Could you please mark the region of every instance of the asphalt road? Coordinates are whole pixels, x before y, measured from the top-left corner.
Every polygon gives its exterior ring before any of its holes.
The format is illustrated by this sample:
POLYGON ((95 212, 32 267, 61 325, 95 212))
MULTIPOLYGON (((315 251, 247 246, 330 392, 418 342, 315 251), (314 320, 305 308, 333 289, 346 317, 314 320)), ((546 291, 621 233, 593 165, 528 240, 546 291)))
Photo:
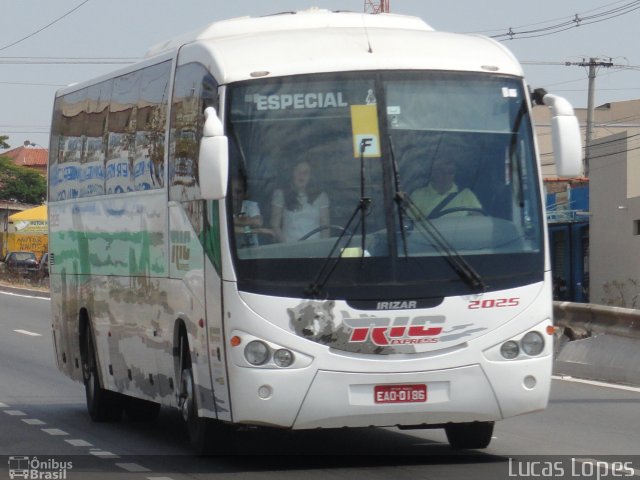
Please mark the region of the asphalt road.
POLYGON ((177 410, 163 409, 159 419, 151 424, 134 423, 126 420, 116 423, 92 423, 86 412, 83 386, 64 377, 55 366, 51 337, 48 300, 0 293, 0 480, 24 473, 25 461, 31 464, 29 475, 45 478, 83 479, 151 479, 155 480, 208 479, 396 479, 495 479, 520 477, 575 478, 640 478, 640 389, 611 386, 560 379, 554 380, 549 408, 542 412, 498 422, 490 448, 462 453, 451 451, 441 430, 426 430, 403 432, 396 429, 360 429, 323 432, 243 432, 234 439, 233 448, 240 454, 205 458, 192 456, 177 410))

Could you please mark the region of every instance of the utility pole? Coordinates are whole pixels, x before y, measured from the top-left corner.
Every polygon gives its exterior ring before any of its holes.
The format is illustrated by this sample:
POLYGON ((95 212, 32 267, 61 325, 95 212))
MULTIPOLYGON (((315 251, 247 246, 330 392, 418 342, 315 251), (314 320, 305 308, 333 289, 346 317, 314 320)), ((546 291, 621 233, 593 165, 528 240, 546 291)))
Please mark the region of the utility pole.
POLYGON ((390 13, 390 0, 364 0, 364 12, 367 13, 377 14, 380 13, 390 13))
POLYGON ((587 122, 585 140, 585 153, 583 163, 583 168, 584 176, 588 178, 589 172, 590 153, 593 131, 593 127, 595 87, 596 72, 598 67, 612 67, 613 65, 610 58, 608 62, 596 59, 598 58, 591 57, 587 62, 584 58, 582 62, 566 62, 565 65, 570 66, 574 66, 589 67, 588 76, 589 83, 588 84, 587 122))

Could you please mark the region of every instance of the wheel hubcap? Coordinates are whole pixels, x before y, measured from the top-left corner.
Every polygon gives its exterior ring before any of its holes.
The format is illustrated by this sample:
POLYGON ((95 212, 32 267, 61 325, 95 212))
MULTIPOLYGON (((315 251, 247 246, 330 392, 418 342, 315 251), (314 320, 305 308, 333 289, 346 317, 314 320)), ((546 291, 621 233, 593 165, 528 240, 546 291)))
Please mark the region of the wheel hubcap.
POLYGON ((193 385, 192 381, 191 372, 185 369, 182 373, 181 387, 180 400, 180 408, 184 422, 189 421, 192 415, 193 395, 193 385))

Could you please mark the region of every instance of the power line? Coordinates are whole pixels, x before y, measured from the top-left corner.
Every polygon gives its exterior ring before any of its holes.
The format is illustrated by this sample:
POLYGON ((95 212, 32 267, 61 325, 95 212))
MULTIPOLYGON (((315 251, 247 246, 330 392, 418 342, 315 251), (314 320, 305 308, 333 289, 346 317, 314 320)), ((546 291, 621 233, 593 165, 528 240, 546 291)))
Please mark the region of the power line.
MULTIPOLYGON (((603 22, 620 16, 628 14, 636 10, 640 9, 640 0, 636 0, 625 5, 592 15, 588 15, 577 13, 572 17, 568 18, 562 22, 540 28, 520 31, 515 31, 514 27, 510 27, 506 33, 498 34, 490 37, 500 40, 510 40, 526 38, 534 38, 556 34, 580 26, 603 22)), ((522 27, 515 27, 516 29, 522 27)))
POLYGON ((39 134, 48 135, 50 131, 34 131, 22 130, 18 131, 12 130, 2 130, 0 133, 3 134, 11 134, 15 135, 20 134, 39 134))
MULTIPOLYGON (((564 20, 568 17, 558 17, 560 18, 549 19, 534 23, 522 25, 514 28, 526 28, 558 21, 564 20)), ((585 11, 583 14, 594 12, 605 8, 610 6, 622 3, 627 0, 621 0, 603 5, 599 7, 585 11)), ((495 28, 481 31, 477 31, 473 33, 488 34, 495 32, 499 32, 505 30, 502 28, 495 28)))
POLYGON ((135 63, 138 59, 127 57, 120 58, 116 57, 112 58, 107 57, 103 58, 98 57, 76 58, 52 57, 0 57, 0 64, 29 65, 49 65, 78 64, 96 65, 119 64, 130 64, 135 63))
POLYGON ((18 44, 27 39, 32 37, 48 28, 61 20, 80 8, 90 0, 84 0, 83 2, 64 14, 48 24, 43 27, 20 39, 2 47, 0 47, 0 51, 7 49, 18 44))
MULTIPOLYGON (((640 145, 634 146, 628 145, 628 148, 619 151, 613 152, 608 153, 591 157, 592 161, 594 159, 605 158, 611 156, 618 155, 632 151, 638 150, 640 149, 640 145)), ((596 148, 606 145, 611 144, 623 142, 627 142, 635 137, 640 136, 640 134, 634 134, 621 138, 602 142, 592 145, 596 148)), ((554 162, 541 162, 541 166, 549 166, 554 165, 554 162)), ((550 153, 539 155, 542 156, 548 156, 553 155, 550 153)))
POLYGON ((16 82, 4 81, 0 81, 0 84, 5 85, 10 85, 31 86, 39 86, 56 87, 60 87, 67 86, 64 84, 54 84, 44 83, 22 82, 16 82))

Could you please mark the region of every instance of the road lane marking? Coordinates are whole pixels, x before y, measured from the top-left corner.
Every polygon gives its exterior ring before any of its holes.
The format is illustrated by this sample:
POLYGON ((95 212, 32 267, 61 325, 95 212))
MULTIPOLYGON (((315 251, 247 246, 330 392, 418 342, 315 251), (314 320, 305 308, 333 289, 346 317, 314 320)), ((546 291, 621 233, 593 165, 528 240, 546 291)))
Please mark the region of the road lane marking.
POLYGON ((147 480, 174 480, 170 477, 147 477, 146 476, 147 480))
POLYGON ((46 422, 44 422, 38 419, 22 419, 23 422, 29 425, 46 425, 46 422))
POLYGON ((42 431, 50 435, 55 436, 64 436, 69 435, 68 433, 60 429, 54 428, 43 428, 42 431))
POLYGON ((640 393, 640 387, 636 387, 625 385, 621 385, 603 382, 598 381, 575 378, 570 376, 558 375, 553 375, 552 378, 554 379, 577 383, 581 383, 589 385, 610 388, 635 392, 640 393))
POLYGON ((50 298, 36 295, 32 295, 22 294, 4 291, 0 290, 0 294, 1 294, 20 297, 24 298, 35 299, 50 301, 50 298))
POLYGON ((4 410, 5 413, 12 416, 26 416, 26 413, 23 412, 19 410, 4 410))
POLYGON ((115 465, 129 472, 150 472, 151 470, 141 465, 134 463, 115 463, 115 465))
POLYGON ((94 445, 82 439, 65 439, 65 443, 66 442, 76 447, 91 447, 94 445))
POLYGON ((95 456, 102 458, 120 458, 118 455, 111 452, 98 449, 90 449, 89 453, 95 456))
POLYGON ((41 337, 42 335, 38 333, 32 332, 25 330, 17 329, 12 330, 17 333, 18 333, 30 336, 36 336, 41 337))

